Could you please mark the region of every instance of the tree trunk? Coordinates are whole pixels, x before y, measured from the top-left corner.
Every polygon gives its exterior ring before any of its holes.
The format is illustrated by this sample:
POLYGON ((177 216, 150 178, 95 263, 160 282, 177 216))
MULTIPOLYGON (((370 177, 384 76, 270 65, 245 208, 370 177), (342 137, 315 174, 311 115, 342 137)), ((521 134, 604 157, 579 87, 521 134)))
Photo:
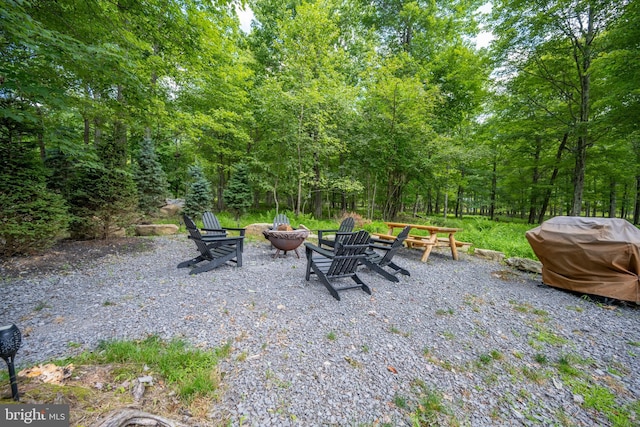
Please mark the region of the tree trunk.
POLYGON ((573 201, 571 211, 571 216, 576 216, 580 215, 582 208, 582 202, 584 186, 584 179, 586 168, 587 150, 589 146, 588 135, 588 127, 590 108, 590 83, 591 45, 595 37, 594 26, 594 15, 593 8, 589 7, 588 15, 587 32, 584 40, 576 38, 573 40, 574 48, 574 57, 579 75, 580 79, 580 116, 578 126, 578 134, 576 152, 576 161, 573 178, 574 184, 574 188, 573 201))
POLYGON ((555 161, 554 165, 554 169, 550 178, 548 187, 545 193, 542 205, 540 211, 538 215, 538 223, 540 224, 544 221, 544 217, 550 200, 554 184, 559 172, 559 168, 562 155, 568 141, 568 133, 565 133, 556 153, 555 161))
POLYGON ((635 201, 633 217, 633 223, 634 225, 638 225, 640 221, 640 175, 636 175, 636 188, 635 201))
POLYGON ((534 224, 536 219, 536 213, 538 206, 538 196, 539 190, 538 186, 540 177, 539 169, 539 165, 541 149, 541 138, 538 134, 535 138, 534 165, 532 173, 532 184, 530 198, 528 222, 530 224, 534 224))
POLYGON ((492 169, 491 189, 490 200, 489 216, 491 220, 495 220, 495 213, 497 193, 497 156, 494 156, 493 160, 492 169))
POLYGON ((314 155, 314 174, 315 178, 314 193, 314 214, 316 218, 322 218, 322 192, 320 186, 320 166, 317 151, 314 155))
POLYGON ((458 218, 462 219, 463 215, 462 211, 463 207, 463 203, 464 189, 462 185, 459 185, 458 188, 456 200, 455 211, 455 217, 458 218))
POLYGON ((616 195, 616 182, 614 178, 610 178, 609 193, 609 208, 608 217, 611 218, 615 218, 616 216, 616 202, 617 204, 616 195))
POLYGON ((297 152, 298 160, 297 200, 295 204, 295 214, 299 216, 301 203, 302 193, 302 139, 303 129, 304 107, 302 104, 299 117, 298 130, 297 152))
POLYGON ((216 204, 218 211, 222 211, 224 208, 224 201, 223 197, 224 187, 225 182, 224 169, 221 162, 223 162, 222 155, 219 156, 218 177, 218 181, 216 193, 217 195, 217 200, 216 204))

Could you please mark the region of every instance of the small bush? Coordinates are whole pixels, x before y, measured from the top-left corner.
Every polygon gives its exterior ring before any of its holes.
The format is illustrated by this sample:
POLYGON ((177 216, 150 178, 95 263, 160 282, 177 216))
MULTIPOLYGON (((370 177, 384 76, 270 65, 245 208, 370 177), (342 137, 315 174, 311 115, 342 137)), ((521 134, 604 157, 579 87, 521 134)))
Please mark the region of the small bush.
POLYGON ((341 222, 348 217, 352 217, 354 220, 355 226, 354 224, 354 229, 361 229, 365 228, 365 225, 367 225, 371 224, 371 220, 365 219, 359 214, 355 212, 346 212, 337 220, 341 222))

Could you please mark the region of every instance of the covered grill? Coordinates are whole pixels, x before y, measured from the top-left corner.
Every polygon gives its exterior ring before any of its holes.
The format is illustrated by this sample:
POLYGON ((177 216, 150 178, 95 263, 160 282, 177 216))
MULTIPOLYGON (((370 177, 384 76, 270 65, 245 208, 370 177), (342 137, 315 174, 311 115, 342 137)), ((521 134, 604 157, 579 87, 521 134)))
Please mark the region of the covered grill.
POLYGON ((640 284, 637 276, 640 271, 640 230, 624 219, 575 217, 559 216, 543 222, 540 226, 528 231, 526 237, 543 266, 542 271, 542 279, 545 284, 556 287, 578 292, 640 303, 640 284))

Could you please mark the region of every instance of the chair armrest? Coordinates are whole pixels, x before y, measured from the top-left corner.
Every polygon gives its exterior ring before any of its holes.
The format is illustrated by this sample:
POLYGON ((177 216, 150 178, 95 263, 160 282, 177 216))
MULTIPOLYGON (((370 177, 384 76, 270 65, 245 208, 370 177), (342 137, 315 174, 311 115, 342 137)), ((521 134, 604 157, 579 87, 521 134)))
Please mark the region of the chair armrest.
POLYGON ((244 237, 245 236, 215 237, 212 236, 208 238, 202 238, 202 241, 206 243, 208 246, 215 247, 221 246, 227 244, 236 244, 243 241, 244 237))
POLYGON ((223 227, 225 228, 217 229, 213 229, 203 228, 200 230, 207 232, 212 232, 225 233, 228 231, 236 231, 240 232, 240 236, 244 236, 246 230, 247 229, 243 228, 223 227))
POLYGON ((388 251, 392 248, 389 246, 385 246, 373 244, 370 244, 369 247, 371 249, 377 249, 385 251, 388 251))
POLYGON ((319 254, 328 258, 333 258, 334 254, 333 250, 327 250, 308 242, 304 243, 306 250, 307 254, 308 253, 313 251, 318 253, 319 254))
POLYGON ((319 234, 320 233, 337 232, 340 230, 334 229, 324 229, 322 230, 317 230, 319 234))
POLYGON ((323 229, 321 230, 317 230, 318 240, 320 240, 322 239, 322 235, 328 233, 335 233, 339 231, 336 229, 323 229))
POLYGON ((240 234, 240 236, 245 236, 246 229, 244 228, 238 228, 228 227, 224 227, 224 230, 238 231, 240 234))
POLYGON ((390 245, 394 243, 394 241, 392 240, 383 239, 372 237, 370 238, 370 242, 371 242, 375 244, 383 244, 390 245))
POLYGON ((212 232, 225 233, 226 231, 226 229, 216 229, 204 228, 199 229, 202 231, 208 232, 212 232))

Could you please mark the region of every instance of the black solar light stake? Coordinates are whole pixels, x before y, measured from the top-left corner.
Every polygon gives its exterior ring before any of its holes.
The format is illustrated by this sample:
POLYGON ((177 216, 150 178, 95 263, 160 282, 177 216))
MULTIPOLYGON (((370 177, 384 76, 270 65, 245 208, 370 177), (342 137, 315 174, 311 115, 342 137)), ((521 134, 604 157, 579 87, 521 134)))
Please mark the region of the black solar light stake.
POLYGON ((7 364, 10 378, 12 393, 12 397, 15 401, 19 400, 18 390, 14 365, 14 358, 21 344, 21 333, 15 324, 4 326, 0 326, 0 356, 7 364))

